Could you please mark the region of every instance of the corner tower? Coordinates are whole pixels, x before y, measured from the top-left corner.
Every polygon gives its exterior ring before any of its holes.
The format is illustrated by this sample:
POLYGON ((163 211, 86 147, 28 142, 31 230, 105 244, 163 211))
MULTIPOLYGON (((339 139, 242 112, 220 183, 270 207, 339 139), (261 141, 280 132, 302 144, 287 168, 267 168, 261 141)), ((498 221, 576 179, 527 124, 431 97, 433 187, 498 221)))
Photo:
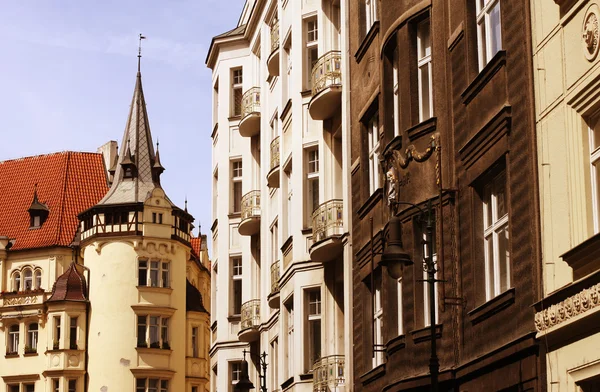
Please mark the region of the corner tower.
POLYGON ((85 265, 89 270, 89 292, 90 310, 88 334, 88 389, 92 391, 115 391, 140 390, 186 391, 185 367, 186 363, 186 334, 176 333, 186 327, 186 265, 191 256, 191 233, 193 217, 173 204, 160 185, 160 176, 164 169, 153 146, 139 67, 134 92, 111 187, 98 204, 80 214, 81 250, 85 265))

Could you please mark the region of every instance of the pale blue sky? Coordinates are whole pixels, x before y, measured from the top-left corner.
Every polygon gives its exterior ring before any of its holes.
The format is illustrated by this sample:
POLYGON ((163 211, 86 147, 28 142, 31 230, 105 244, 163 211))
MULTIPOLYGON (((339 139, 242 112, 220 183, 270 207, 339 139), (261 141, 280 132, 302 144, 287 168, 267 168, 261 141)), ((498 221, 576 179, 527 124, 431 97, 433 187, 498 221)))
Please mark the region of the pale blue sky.
POLYGON ((162 184, 170 198, 182 208, 187 194, 188 208, 205 234, 209 234, 211 222, 211 82, 211 73, 204 63, 211 38, 236 26, 244 0, 114 0, 94 1, 68 0, 30 0, 26 1, 3 1, 0 16, 0 160, 67 150, 94 151, 108 140, 121 141, 135 82, 137 59, 138 34, 142 33, 148 38, 143 42, 142 77, 153 139, 160 138, 161 160, 166 169, 162 177, 162 184))

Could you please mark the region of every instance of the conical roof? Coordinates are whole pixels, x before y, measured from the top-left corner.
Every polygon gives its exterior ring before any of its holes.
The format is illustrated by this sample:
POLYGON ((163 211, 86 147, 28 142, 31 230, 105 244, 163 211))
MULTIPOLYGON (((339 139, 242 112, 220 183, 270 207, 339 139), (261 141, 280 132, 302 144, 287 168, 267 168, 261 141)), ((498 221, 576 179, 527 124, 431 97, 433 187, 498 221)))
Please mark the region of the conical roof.
POLYGON ((68 269, 57 279, 52 288, 52 294, 46 302, 67 301, 86 301, 86 284, 84 276, 78 271, 74 262, 72 262, 68 269))
POLYGON ((126 147, 120 149, 116 170, 111 188, 98 205, 105 205, 144 202, 155 187, 161 187, 158 176, 153 177, 152 169, 157 159, 154 151, 142 85, 141 74, 138 70, 131 106, 121 145, 126 147), (125 168, 122 166, 135 165, 136 174, 131 178, 125 178, 125 168))

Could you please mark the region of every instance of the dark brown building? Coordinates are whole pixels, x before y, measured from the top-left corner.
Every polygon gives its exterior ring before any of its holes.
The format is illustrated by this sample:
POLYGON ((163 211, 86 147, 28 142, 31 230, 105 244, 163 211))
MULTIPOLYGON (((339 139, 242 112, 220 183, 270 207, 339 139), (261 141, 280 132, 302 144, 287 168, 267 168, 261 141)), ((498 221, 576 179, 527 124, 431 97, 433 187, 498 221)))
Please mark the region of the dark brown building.
POLYGON ((354 387, 356 391, 429 391, 430 327, 428 282, 421 266, 429 251, 437 266, 436 303, 436 328, 440 391, 545 391, 543 354, 535 338, 533 305, 541 296, 538 184, 536 169, 529 1, 519 0, 355 0, 350 2, 350 48, 352 149, 353 263, 354 387), (400 280, 392 279, 380 259, 391 213, 389 198, 402 221, 402 242, 415 264, 404 268, 400 280), (435 219, 432 247, 424 246, 425 225, 423 212, 430 201, 435 219))

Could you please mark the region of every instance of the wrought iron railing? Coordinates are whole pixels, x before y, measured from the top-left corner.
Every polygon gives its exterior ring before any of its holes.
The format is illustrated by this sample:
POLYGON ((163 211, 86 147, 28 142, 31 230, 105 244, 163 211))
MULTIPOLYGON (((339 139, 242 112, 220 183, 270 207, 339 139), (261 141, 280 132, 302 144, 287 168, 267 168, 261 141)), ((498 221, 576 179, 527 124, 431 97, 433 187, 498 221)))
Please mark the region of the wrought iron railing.
POLYGON ((242 221, 246 219, 254 217, 258 217, 261 215, 260 202, 260 190, 255 190, 247 193, 242 197, 241 202, 241 219, 242 221))
POLYGON ((280 272, 279 259, 271 264, 271 293, 276 293, 280 291, 279 284, 280 272))
POLYGON ((341 51, 329 51, 319 58, 313 68, 311 76, 312 86, 312 95, 314 96, 326 88, 332 85, 341 85, 341 80, 342 76, 341 69, 341 51))
POLYGON ((243 94, 242 99, 241 116, 242 118, 252 113, 256 113, 260 112, 260 87, 252 87, 243 94))
POLYGON ((272 24, 270 33, 271 37, 271 52, 272 52, 279 48, 280 43, 279 26, 279 21, 277 20, 272 24))
POLYGON ((343 201, 339 199, 334 199, 321 204, 313 213, 312 217, 313 243, 316 243, 330 237, 343 234, 343 201))
POLYGON ((313 364, 313 392, 329 392, 336 391, 338 387, 341 387, 345 385, 345 375, 344 373, 345 359, 343 355, 332 355, 330 356, 322 357, 313 364))
POLYGON ((280 138, 281 137, 277 136, 272 141, 270 145, 271 160, 270 161, 270 169, 272 169, 280 165, 280 138))
POLYGON ((258 328, 260 324, 260 302, 259 298, 254 300, 251 300, 244 303, 241 308, 241 314, 240 329, 241 331, 252 328, 258 328))

